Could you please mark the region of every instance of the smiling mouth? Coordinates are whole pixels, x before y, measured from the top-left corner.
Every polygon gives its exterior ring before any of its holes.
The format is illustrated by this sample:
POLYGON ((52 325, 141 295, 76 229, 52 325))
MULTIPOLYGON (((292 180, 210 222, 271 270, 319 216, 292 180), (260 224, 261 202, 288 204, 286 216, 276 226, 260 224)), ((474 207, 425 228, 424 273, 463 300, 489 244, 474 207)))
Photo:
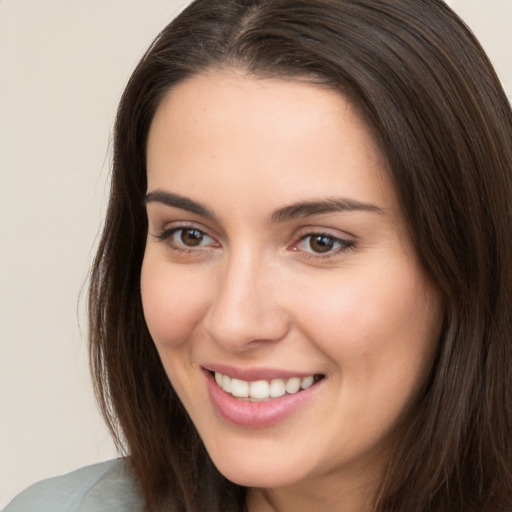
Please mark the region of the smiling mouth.
POLYGON ((293 395, 309 388, 326 377, 324 375, 318 374, 302 377, 295 377, 284 379, 277 378, 268 380, 247 381, 230 377, 217 372, 210 372, 213 376, 218 386, 231 396, 253 402, 269 400, 287 395, 293 395))

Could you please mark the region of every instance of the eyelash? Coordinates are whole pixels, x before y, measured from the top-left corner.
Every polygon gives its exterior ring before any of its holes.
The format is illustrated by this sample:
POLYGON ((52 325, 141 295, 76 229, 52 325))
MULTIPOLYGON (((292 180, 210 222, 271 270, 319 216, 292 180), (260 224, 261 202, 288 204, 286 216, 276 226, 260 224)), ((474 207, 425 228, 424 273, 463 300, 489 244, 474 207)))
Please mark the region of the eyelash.
POLYGON ((188 247, 184 245, 178 245, 172 241, 173 234, 174 235, 181 231, 194 231, 199 233, 203 236, 207 237, 213 240, 214 239, 202 230, 194 226, 187 225, 185 226, 177 226, 162 230, 159 234, 154 235, 158 240, 167 244, 171 249, 179 254, 189 254, 196 253, 199 251, 204 250, 202 246, 193 247, 188 247))
POLYGON ((322 232, 310 232, 301 236, 297 242, 293 246, 293 250, 297 250, 298 245, 309 238, 325 238, 330 240, 333 245, 338 243, 339 247, 335 249, 330 249, 324 253, 303 251, 305 258, 320 261, 329 259, 341 253, 344 253, 354 249, 355 245, 355 241, 340 238, 335 236, 330 233, 322 232))
MULTIPOLYGON (((323 238, 327 239, 334 245, 339 245, 334 249, 328 249, 325 253, 311 252, 303 250, 303 257, 307 259, 319 261, 331 259, 338 254, 347 252, 353 250, 355 246, 355 241, 343 239, 326 232, 309 232, 300 236, 298 240, 291 247, 291 251, 299 251, 298 246, 303 242, 309 238, 323 238)), ((161 232, 153 236, 160 241, 165 243, 169 246, 171 250, 179 254, 196 254, 200 251, 205 251, 204 247, 200 245, 196 247, 188 247, 184 245, 179 245, 172 241, 172 237, 181 231, 194 231, 201 234, 201 236, 215 240, 200 228, 189 225, 178 226, 162 230, 161 232)))

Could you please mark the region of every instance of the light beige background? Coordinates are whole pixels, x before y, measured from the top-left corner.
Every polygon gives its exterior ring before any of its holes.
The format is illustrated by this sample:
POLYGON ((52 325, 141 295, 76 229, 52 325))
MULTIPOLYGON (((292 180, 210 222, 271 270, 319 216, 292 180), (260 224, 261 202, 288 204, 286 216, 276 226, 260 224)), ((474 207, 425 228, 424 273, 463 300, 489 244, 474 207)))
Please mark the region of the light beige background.
MULTIPOLYGON (((16 493, 33 481, 114 456, 115 452, 94 405, 87 371, 86 328, 80 291, 86 278, 106 201, 109 163, 109 141, 116 105, 130 72, 153 37, 185 4, 188 0, 44 0, 0 0, 0 509, 16 493)), ((476 32, 493 60, 510 94, 512 90, 512 0, 455 0, 450 3, 476 32)))

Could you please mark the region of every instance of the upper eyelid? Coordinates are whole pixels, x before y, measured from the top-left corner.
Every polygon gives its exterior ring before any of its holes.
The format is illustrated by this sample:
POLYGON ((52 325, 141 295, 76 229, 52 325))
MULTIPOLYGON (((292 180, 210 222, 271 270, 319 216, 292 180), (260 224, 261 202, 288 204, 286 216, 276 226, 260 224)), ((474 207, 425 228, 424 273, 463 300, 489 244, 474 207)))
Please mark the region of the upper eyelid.
POLYGON ((297 241, 292 244, 295 245, 305 240, 310 237, 323 237, 330 238, 339 243, 345 246, 354 246, 357 241, 350 237, 343 237, 323 232, 311 232, 300 236, 297 241))
POLYGON ((153 231, 163 232, 175 229, 196 229, 204 233, 212 238, 219 238, 215 233, 215 231, 201 223, 195 221, 189 220, 177 220, 175 221, 171 221, 165 222, 155 221, 153 231))
POLYGON ((188 225, 179 225, 164 227, 161 229, 157 230, 157 234, 154 236, 161 237, 164 235, 169 235, 178 231, 183 230, 195 230, 199 231, 211 239, 215 240, 215 237, 211 235, 208 231, 202 228, 198 227, 194 225, 186 224, 188 225))
POLYGON ((329 238, 342 242, 353 242, 355 241, 348 237, 344 237, 325 232, 310 232, 304 234, 299 237, 297 241, 302 241, 310 237, 324 237, 329 238))
POLYGON ((355 235, 347 231, 332 227, 308 226, 302 227, 304 228, 299 228, 296 232, 298 237, 302 238, 309 235, 323 235, 343 240, 352 241, 356 241, 358 237, 355 235))

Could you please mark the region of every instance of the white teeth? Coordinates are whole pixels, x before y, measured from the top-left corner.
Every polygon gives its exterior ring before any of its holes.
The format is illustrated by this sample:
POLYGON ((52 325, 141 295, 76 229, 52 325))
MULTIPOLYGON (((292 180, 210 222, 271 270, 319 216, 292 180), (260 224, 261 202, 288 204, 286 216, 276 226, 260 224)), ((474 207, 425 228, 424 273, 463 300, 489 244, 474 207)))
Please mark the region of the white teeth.
POLYGON ((314 382, 314 377, 312 376, 308 376, 310 377, 304 377, 301 382, 301 387, 302 389, 306 389, 310 387, 314 382))
POLYGON ((273 379, 270 384, 270 389, 269 393, 270 397, 274 397, 274 398, 282 396, 286 393, 285 384, 284 380, 280 379, 273 379))
POLYGON ((251 382, 249 386, 249 396, 252 398, 263 399, 269 397, 269 387, 270 387, 268 382, 264 380, 259 381, 251 382))
POLYGON ((231 378, 231 394, 236 397, 243 397, 245 398, 249 396, 249 383, 246 381, 241 380, 233 378, 232 380, 231 378))
POLYGON ((226 392, 231 393, 232 391, 231 378, 225 375, 223 375, 222 378, 222 382, 221 386, 226 392))
POLYGON ((300 378, 291 378, 286 382, 285 387, 287 393, 291 394, 295 394, 300 388, 301 381, 300 378))
POLYGON ((301 378, 297 377, 293 377, 289 379, 273 379, 270 381, 262 380, 250 382, 234 378, 215 372, 215 380, 220 387, 226 392, 231 394, 236 397, 261 400, 280 397, 286 394, 295 394, 301 389, 306 389, 312 386, 315 380, 314 376, 309 376, 301 378))

